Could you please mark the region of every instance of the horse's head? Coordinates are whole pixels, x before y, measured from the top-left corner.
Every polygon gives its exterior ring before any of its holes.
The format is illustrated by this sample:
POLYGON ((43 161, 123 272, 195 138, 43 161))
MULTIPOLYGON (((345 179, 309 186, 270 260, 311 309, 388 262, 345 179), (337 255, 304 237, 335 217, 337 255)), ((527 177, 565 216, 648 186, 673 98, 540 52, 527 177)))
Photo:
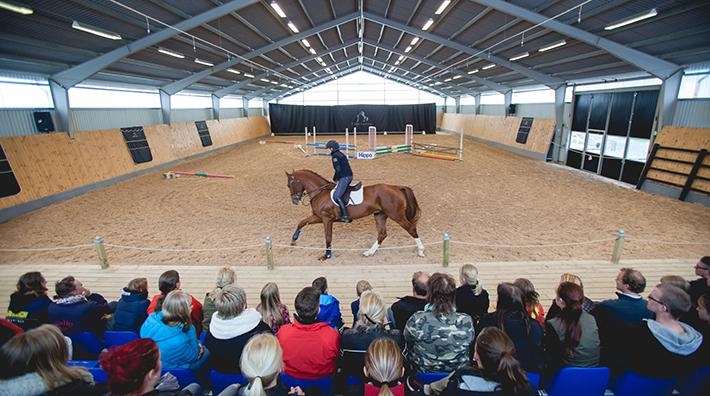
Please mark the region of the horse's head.
POLYGON ((302 182, 295 176, 295 172, 290 174, 286 171, 287 179, 287 185, 289 189, 293 205, 297 205, 300 204, 303 196, 306 190, 302 182))

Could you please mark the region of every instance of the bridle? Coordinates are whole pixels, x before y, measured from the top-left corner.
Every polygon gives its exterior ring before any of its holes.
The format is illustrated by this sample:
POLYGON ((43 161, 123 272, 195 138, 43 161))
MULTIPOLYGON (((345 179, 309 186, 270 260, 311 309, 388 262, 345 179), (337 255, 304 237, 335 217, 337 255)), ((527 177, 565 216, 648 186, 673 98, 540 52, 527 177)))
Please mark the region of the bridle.
MULTIPOLYGON (((303 188, 301 192, 299 193, 292 194, 292 200, 297 199, 302 205, 306 206, 310 205, 310 202, 317 196, 324 191, 329 187, 330 183, 326 183, 326 184, 315 189, 309 192, 300 180, 298 180, 303 188), (308 202, 303 198, 308 197, 308 202)), ((296 180, 295 176, 291 175, 289 182, 289 187, 291 190, 291 187, 296 180)))

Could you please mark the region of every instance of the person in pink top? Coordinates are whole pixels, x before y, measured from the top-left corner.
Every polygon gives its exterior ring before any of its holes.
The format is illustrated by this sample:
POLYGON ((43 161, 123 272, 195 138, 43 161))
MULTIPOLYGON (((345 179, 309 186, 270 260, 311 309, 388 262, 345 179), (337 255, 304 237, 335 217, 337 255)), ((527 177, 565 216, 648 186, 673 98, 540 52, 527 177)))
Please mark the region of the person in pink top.
POLYGON ((316 321, 319 309, 320 291, 312 287, 306 287, 299 292, 295 300, 295 322, 281 326, 276 335, 283 350, 284 370, 286 374, 299 379, 316 379, 333 374, 336 368, 336 362, 339 355, 339 344, 340 334, 326 323, 316 321))

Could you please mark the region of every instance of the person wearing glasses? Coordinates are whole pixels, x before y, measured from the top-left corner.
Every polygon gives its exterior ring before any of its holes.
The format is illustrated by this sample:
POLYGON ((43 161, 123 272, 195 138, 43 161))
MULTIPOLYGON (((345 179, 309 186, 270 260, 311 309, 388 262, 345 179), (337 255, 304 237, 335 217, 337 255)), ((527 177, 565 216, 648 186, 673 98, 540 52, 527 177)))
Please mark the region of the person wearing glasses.
POLYGON ((601 349, 601 358, 600 365, 610 367, 613 375, 617 374, 618 363, 626 353, 625 343, 631 326, 645 319, 652 319, 654 314, 646 307, 646 302, 641 295, 646 286, 646 280, 640 271, 629 268, 622 268, 616 278, 617 299, 606 300, 598 303, 591 313, 595 318, 598 326, 601 349))
POLYGON ((691 302, 695 307, 699 297, 704 294, 710 292, 710 256, 704 256, 698 260, 694 267, 696 275, 700 277, 700 278, 690 282, 690 292, 691 302))
POLYGON ((691 309, 691 301, 687 293, 678 287, 667 284, 659 284, 648 295, 647 307, 655 315, 655 319, 646 319, 635 325, 628 340, 623 354, 626 360, 626 368, 642 375, 659 378, 677 378, 686 375, 699 366, 701 357, 701 346, 703 342, 703 336, 691 326, 678 320, 680 316, 691 309))

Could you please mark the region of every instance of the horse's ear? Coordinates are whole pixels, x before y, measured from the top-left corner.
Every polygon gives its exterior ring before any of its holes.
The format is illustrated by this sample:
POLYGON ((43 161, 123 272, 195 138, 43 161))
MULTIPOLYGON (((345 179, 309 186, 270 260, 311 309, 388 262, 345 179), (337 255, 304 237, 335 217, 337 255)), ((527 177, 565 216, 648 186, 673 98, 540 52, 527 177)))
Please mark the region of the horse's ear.
POLYGON ((287 176, 288 177, 292 176, 286 171, 285 172, 285 173, 287 176))

